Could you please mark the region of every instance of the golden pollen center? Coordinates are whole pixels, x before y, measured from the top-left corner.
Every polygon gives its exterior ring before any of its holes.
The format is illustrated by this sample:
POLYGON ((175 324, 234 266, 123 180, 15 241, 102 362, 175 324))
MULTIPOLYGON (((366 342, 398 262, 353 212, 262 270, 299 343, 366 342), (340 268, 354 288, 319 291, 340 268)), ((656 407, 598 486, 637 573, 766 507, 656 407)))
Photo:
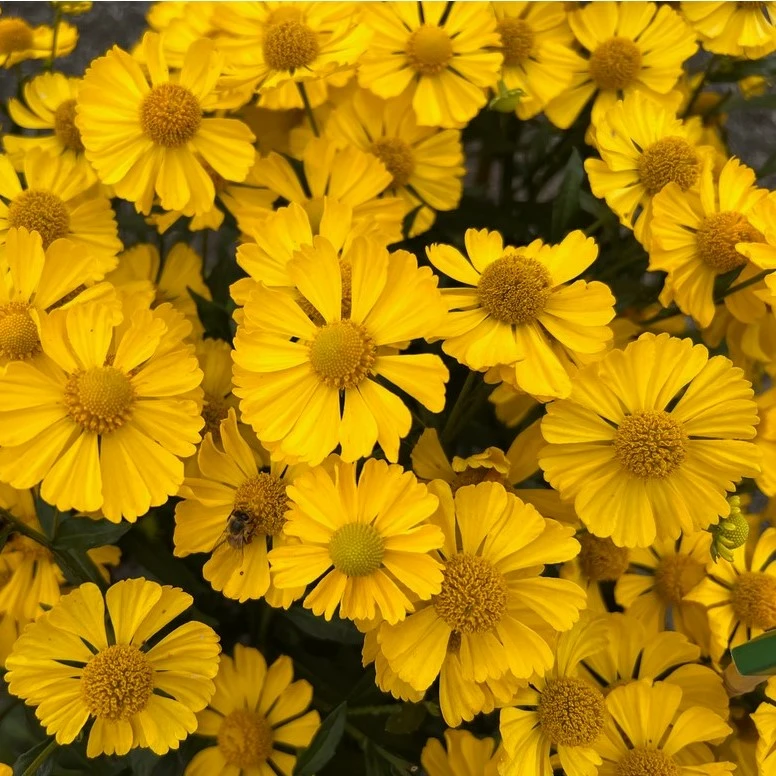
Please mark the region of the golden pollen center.
POLYGON ((665 478, 681 465, 685 458, 687 437, 681 424, 665 411, 643 411, 625 417, 618 427, 614 442, 614 448, 617 460, 629 473, 641 478, 665 478))
POLYGON ((683 137, 669 136, 657 141, 645 149, 638 161, 638 175, 649 195, 654 196, 670 182, 676 183, 684 190, 691 188, 698 180, 700 169, 700 160, 694 148, 683 137))
POLYGON ((246 526, 245 543, 249 543, 255 535, 274 536, 280 534, 286 521, 285 516, 287 509, 286 483, 280 478, 268 473, 260 472, 257 476, 248 480, 236 489, 234 501, 234 510, 248 516, 250 524, 246 526))
POLYGON ((122 371, 112 366, 93 367, 71 375, 65 387, 64 403, 71 418, 85 430, 101 434, 109 433, 121 427, 130 417, 135 394, 129 377, 122 371))
POLYGON ((748 572, 740 576, 733 587, 732 602, 737 618, 750 628, 756 628, 766 630, 776 627, 776 578, 761 572, 748 572))
POLYGON ((424 75, 434 75, 442 72, 453 58, 453 45, 448 33, 440 26, 428 24, 424 24, 413 32, 407 43, 407 55, 410 65, 418 72, 424 75))
POLYGON ((170 148, 177 148, 184 145, 194 137, 201 124, 202 110, 199 101, 188 88, 175 83, 164 83, 153 87, 143 100, 140 107, 140 121, 143 131, 155 144, 170 148))
POLYGON ((152 667, 146 656, 134 646, 122 644, 110 646, 96 654, 84 667, 81 679, 81 698, 93 716, 114 720, 126 720, 145 709, 152 694, 154 674, 152 667))
POLYGON ((319 52, 319 45, 315 32, 304 23, 294 20, 288 20, 269 26, 266 31, 263 46, 264 59, 271 69, 279 71, 291 71, 308 66, 315 60, 319 52))
POLYGON ((268 721, 262 716, 247 709, 237 709, 223 719, 217 735, 217 742, 219 750, 229 765, 239 769, 246 769, 258 766, 265 762, 271 755, 273 746, 273 730, 268 721))
POLYGON ((24 360, 30 358, 40 352, 40 342, 36 325, 29 312, 30 308, 28 304, 20 302, 11 302, 0 306, 0 357, 12 360, 24 360))
POLYGON ((359 523, 349 523, 338 528, 332 535, 328 547, 329 555, 334 566, 337 570, 349 577, 361 577, 370 575, 377 571, 381 564, 384 554, 384 542, 377 530, 371 524, 359 523))
POLYGON ((631 39, 615 36, 601 43, 592 54, 589 61, 590 75, 600 90, 623 90, 632 84, 636 79, 640 71, 642 63, 642 55, 637 45, 631 39))
POLYGON ((309 359, 313 370, 325 385, 341 389, 355 387, 369 376, 376 359, 376 346, 364 326, 346 319, 328 324, 319 329, 309 348, 309 359))
POLYGON ((601 538, 585 532, 577 537, 581 546, 578 558, 582 572, 587 579, 595 582, 616 580, 627 570, 629 563, 629 552, 627 548, 617 546, 608 538, 601 538))
POLYGON ((404 187, 409 181, 414 169, 414 158, 410 146, 403 140, 397 137, 383 137, 374 141, 370 151, 381 160, 393 178, 392 187, 404 187))
POLYGON ((538 261, 515 252, 507 254, 489 265, 481 275, 477 289, 480 303, 485 310, 498 321, 509 324, 520 325, 534 321, 543 311, 550 295, 552 282, 548 270, 538 261))
POLYGON ((667 555, 661 559, 655 571, 655 588, 658 595, 665 603, 675 606, 680 605, 687 594, 705 578, 705 568, 703 564, 686 554, 667 555))
POLYGON ((507 602, 507 586, 503 576, 488 560, 482 557, 459 553, 448 559, 443 572, 443 581, 440 593, 433 600, 434 606, 440 617, 455 631, 472 634, 488 631, 499 623, 506 610, 507 602))
POLYGON ((33 43, 33 30, 24 20, 17 18, 0 19, 0 55, 5 55, 26 50, 31 48, 33 43))
POLYGON ((512 67, 521 65, 530 57, 533 52, 535 41, 535 35, 531 26, 525 20, 506 16, 497 23, 497 31, 501 37, 505 67, 512 67))
POLYGON ((605 720, 605 700, 601 692, 586 681, 569 677, 562 677, 548 682, 541 694, 538 709, 538 717, 542 729, 555 745, 574 746, 584 746, 592 744, 602 732, 605 720))
POLYGON ((746 263, 746 258, 736 250, 736 244, 744 242, 763 242, 764 236, 752 226, 744 215, 733 211, 726 211, 707 216, 701 224, 696 234, 698 254, 703 261, 716 272, 725 273, 746 263))
POLYGON ((36 231, 40 234, 44 249, 57 239, 65 237, 70 229, 70 217, 67 207, 62 199, 49 191, 36 189, 30 189, 20 193, 10 203, 8 210, 8 225, 12 228, 25 228, 30 231, 36 231))
POLYGON ((202 416, 205 422, 202 432, 203 438, 206 433, 211 433, 215 441, 220 441, 220 423, 227 417, 229 407, 223 398, 205 394, 202 411, 202 416))
POLYGON ((629 751, 617 765, 615 772, 615 776, 679 776, 681 772, 680 768, 671 757, 661 750, 639 747, 629 751))
POLYGON ((54 114, 54 130, 57 137, 65 148, 79 153, 84 151, 84 146, 82 142, 80 131, 75 123, 76 113, 76 99, 71 99, 65 101, 59 105, 54 114))

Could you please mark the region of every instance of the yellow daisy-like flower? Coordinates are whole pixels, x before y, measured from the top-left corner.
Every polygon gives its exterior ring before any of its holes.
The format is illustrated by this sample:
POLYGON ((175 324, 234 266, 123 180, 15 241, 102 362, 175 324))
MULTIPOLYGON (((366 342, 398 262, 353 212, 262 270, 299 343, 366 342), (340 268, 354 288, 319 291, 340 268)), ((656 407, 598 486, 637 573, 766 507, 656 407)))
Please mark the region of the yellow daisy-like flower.
POLYGON ((693 774, 708 776, 723 776, 735 770, 734 763, 718 761, 707 742, 718 743, 733 731, 712 709, 696 706, 682 709, 682 689, 668 682, 653 682, 645 679, 612 689, 606 700, 609 717, 597 748, 603 761, 598 772, 601 776, 612 776, 622 774, 629 776, 683 776, 693 774))
POLYGON ((765 631, 776 627, 776 562, 773 558, 776 547, 776 528, 767 528, 750 552, 746 546, 733 550, 733 563, 722 560, 708 569, 706 578, 686 596, 686 600, 696 602, 706 607, 711 630, 711 655, 714 660, 719 660, 726 650, 751 640, 765 631))
MULTIPOLYGON (((190 45, 202 38, 210 38, 215 40, 217 30, 214 18, 217 10, 223 9, 223 3, 198 1, 196 2, 158 2, 153 4, 146 17, 148 24, 154 31, 162 33, 163 52, 168 65, 175 69, 181 69, 190 45)), ((143 46, 141 41, 131 53, 141 64, 145 64, 143 46)))
POLYGON ((367 460, 357 479, 355 465, 333 457, 322 465, 298 476, 287 490, 291 503, 284 530, 287 536, 296 537, 301 543, 273 549, 269 554, 273 582, 280 590, 303 587, 319 580, 303 602, 305 607, 330 620, 339 606, 340 618, 367 621, 382 620, 394 625, 414 610, 413 600, 426 600, 439 591, 442 580, 441 565, 430 554, 441 547, 444 538, 438 526, 426 522, 437 506, 437 498, 409 472, 399 466, 372 459, 367 460))
MULTIPOLYGON (((649 269, 667 272, 666 285, 660 300, 666 307, 673 299, 683 312, 693 317, 701 327, 709 326, 715 314, 714 285, 718 276, 740 268, 741 272, 735 282, 746 281, 761 271, 761 267, 748 261, 744 251, 751 254, 754 260, 769 267, 776 267, 776 246, 765 244, 768 212, 758 205, 767 194, 767 190, 755 187, 755 172, 733 158, 726 163, 717 182, 709 165, 703 169, 697 191, 684 191, 675 183, 669 183, 653 199, 651 228, 652 238, 649 269), (750 252, 748 245, 752 243, 756 244, 750 252)), ((734 316, 745 323, 750 323, 765 314, 765 304, 760 298, 764 285, 758 290, 753 286, 725 297, 725 305, 734 316)))
POLYGON ((201 431, 203 438, 208 433, 212 434, 213 442, 221 443, 220 430, 222 421, 227 417, 230 407, 237 411, 238 400, 232 393, 232 349, 228 342, 209 338, 198 341, 196 345, 196 353, 203 376, 201 387, 204 393, 202 412, 204 426, 201 431))
POLYGON ((427 249, 428 259, 438 270, 467 286, 442 290, 449 310, 447 318, 435 334, 444 339, 443 350, 471 369, 482 370, 500 364, 513 365, 516 383, 524 392, 543 397, 569 396, 572 380, 553 346, 566 353, 565 360, 576 354, 597 354, 605 351, 613 335, 607 324, 614 318, 614 298, 605 284, 599 282, 571 281, 585 271, 596 259, 599 251, 595 241, 579 231, 572 232, 558 245, 550 246, 537 239, 526 247, 504 246, 499 232, 469 229, 465 233, 467 259, 454 246, 434 244, 427 249))
POLYGON ((757 485, 767 496, 776 496, 776 389, 771 388, 756 397, 759 410, 760 422, 757 429, 756 443, 762 454, 762 471, 756 479, 757 485))
POLYGON ((502 756, 502 749, 497 746, 493 738, 478 738, 468 731, 448 729, 444 733, 444 746, 438 738, 429 738, 421 753, 421 765, 428 776, 477 776, 498 776, 498 764, 502 756))
POLYGON ((243 420, 251 425, 262 443, 271 450, 274 458, 289 457, 316 465, 339 445, 344 460, 352 461, 368 456, 378 441, 389 461, 397 461, 400 440, 409 433, 412 421, 409 409, 400 398, 374 379, 379 376, 392 383, 435 413, 443 410, 448 371, 439 357, 431 353, 401 354, 411 340, 430 335, 443 315, 443 303, 437 288, 437 280, 428 267, 419 268, 413 255, 402 251, 391 255, 376 243, 360 237, 350 253, 351 273, 350 311, 345 313, 341 266, 334 247, 323 237, 314 238, 314 247, 304 247, 286 267, 298 291, 317 315, 315 323, 286 290, 256 289, 243 309, 245 322, 238 329, 235 341, 234 393, 240 397, 243 420))
POLYGON ((759 735, 756 748, 756 760, 759 774, 770 774, 776 766, 776 679, 770 678, 765 686, 765 699, 751 716, 759 735))
POLYGON ((321 722, 318 711, 308 711, 314 688, 304 680, 293 681, 293 664, 288 656, 280 656, 269 668, 259 650, 236 644, 233 657, 222 656, 215 682, 215 693, 208 707, 197 714, 197 735, 216 741, 214 746, 209 746, 196 754, 185 768, 184 776, 233 776, 237 774, 274 774, 278 776, 292 776, 297 758, 290 751, 307 747, 321 722))
POLYGON ((31 706, 49 735, 55 735, 58 744, 70 744, 92 718, 87 745, 88 758, 104 754, 124 755, 135 746, 145 747, 162 756, 198 728, 195 714, 206 706, 214 692, 213 678, 218 671, 219 638, 211 628, 197 621, 188 621, 158 641, 154 636, 193 604, 192 597, 178 588, 163 586, 141 578, 121 581, 109 588, 104 597, 96 585, 88 582, 67 595, 23 632, 6 662, 8 690, 31 706), (106 607, 111 628, 106 628, 106 607))
POLYGON ((747 2, 741 3, 719 2, 682 2, 680 6, 682 14, 692 26, 705 49, 714 53, 759 60, 776 50, 776 2, 747 2))
POLYGON ((197 474, 186 478, 178 493, 183 499, 175 507, 176 528, 174 533, 175 555, 181 557, 194 553, 206 552, 211 555, 203 568, 203 575, 215 590, 241 602, 266 596, 272 604, 288 606, 302 591, 298 590, 283 594, 271 588, 267 549, 285 543, 284 528, 288 506, 286 491, 296 472, 282 464, 270 464, 268 454, 250 446, 239 432, 235 411, 230 408, 226 419, 220 423, 220 446, 216 445, 212 435, 206 435, 199 449, 197 474))
POLYGON ((573 537, 573 529, 542 517, 536 510, 492 481, 457 489, 454 497, 447 482, 433 481, 428 488, 440 501, 434 521, 442 527, 446 540, 440 552, 445 567, 441 591, 398 625, 383 625, 378 634, 379 646, 392 671, 416 690, 426 690, 440 675, 440 707, 447 723, 454 726, 478 713, 487 702, 480 685, 490 679, 499 680, 508 675, 520 679, 545 672, 553 663, 553 654, 545 639, 545 632, 569 630, 584 605, 584 591, 569 581, 540 576, 545 564, 565 561, 577 554, 579 546, 573 537))
POLYGON ((671 94, 682 73, 682 64, 698 50, 695 37, 680 15, 670 7, 649 2, 596 2, 568 13, 568 22, 585 55, 578 57, 569 86, 545 107, 545 113, 556 126, 566 129, 574 122, 589 101, 593 98, 592 121, 597 130, 601 118, 618 100, 638 92, 643 93, 669 109, 675 109, 681 99, 680 93, 671 94))
POLYGON ((203 117, 203 111, 210 109, 216 83, 222 68, 222 58, 210 40, 200 39, 189 48, 179 75, 171 79, 158 33, 146 33, 143 41, 150 82, 139 64, 126 52, 115 46, 104 56, 94 60, 86 73, 78 96, 76 124, 80 131, 86 154, 103 183, 113 186, 117 195, 134 203, 140 212, 149 213, 156 192, 166 210, 189 210, 196 215, 211 210, 215 197, 215 186, 203 163, 207 163, 222 179, 243 181, 254 161, 253 135, 245 124, 236 119, 203 117))
POLYGON ((450 4, 426 1, 413 4, 394 2, 369 4, 363 9, 364 23, 375 32, 367 51, 361 58, 358 72, 359 84, 383 98, 391 98, 405 93, 412 95, 412 106, 420 126, 457 127, 473 118, 486 103, 486 90, 496 86, 503 58, 499 50, 501 39, 496 29, 496 18, 486 4, 459 2, 450 4))
MULTIPOLYGON (((51 56, 54 42, 54 30, 51 26, 43 25, 33 27, 22 18, 7 16, 0 18, 0 66, 8 69, 22 62, 33 59, 46 59, 51 56)), ((74 49, 78 40, 78 30, 67 22, 61 21, 57 32, 55 58, 68 56, 74 49)))
POLYGON ((391 100, 383 100, 364 90, 359 90, 352 98, 338 107, 326 122, 325 135, 344 147, 353 146, 379 157, 392 177, 388 192, 403 198, 407 214, 419 208, 409 233, 411 237, 431 227, 435 211, 453 210, 458 206, 462 192, 462 179, 465 172, 463 151, 460 131, 418 125, 407 94, 391 100))
POLYGON ((649 250, 651 243, 652 198, 672 181, 684 192, 697 187, 706 148, 695 148, 689 127, 676 117, 673 111, 667 110, 644 94, 637 92, 618 102, 596 122, 596 147, 602 159, 587 159, 584 164, 594 195, 605 200, 624 226, 634 230, 636 238, 649 250))
POLYGON ((758 474, 760 454, 754 444, 744 440, 754 438, 757 414, 750 383, 743 378, 743 373, 722 356, 709 357, 706 347, 665 335, 644 334, 624 350, 611 351, 601 361, 577 373, 570 398, 551 403, 542 422, 542 433, 549 443, 538 455, 545 477, 565 501, 573 499, 577 515, 594 535, 611 538, 618 546, 648 547, 656 538, 677 538, 682 530, 689 533, 706 527, 731 511, 724 492, 734 490, 736 481, 758 474))
POLYGON ((97 192, 74 157, 66 155, 54 156, 42 148, 34 148, 25 153, 23 164, 24 186, 7 156, 0 156, 0 244, 4 242, 10 228, 23 228, 40 233, 44 249, 60 238, 67 238, 100 261, 104 272, 115 266, 114 257, 122 248, 113 211, 107 198, 97 192))
POLYGON ((168 330, 162 313, 138 308, 130 318, 119 323, 114 310, 98 303, 56 311, 40 321, 40 335, 46 362, 11 362, 0 377, 0 478, 20 489, 41 483, 41 497, 61 510, 101 511, 110 521, 119 522, 123 518, 132 521, 176 493, 183 479, 183 462, 179 459, 193 455, 202 423, 198 402, 186 395, 199 387, 202 377, 195 357, 179 340, 176 347, 164 340, 168 330))

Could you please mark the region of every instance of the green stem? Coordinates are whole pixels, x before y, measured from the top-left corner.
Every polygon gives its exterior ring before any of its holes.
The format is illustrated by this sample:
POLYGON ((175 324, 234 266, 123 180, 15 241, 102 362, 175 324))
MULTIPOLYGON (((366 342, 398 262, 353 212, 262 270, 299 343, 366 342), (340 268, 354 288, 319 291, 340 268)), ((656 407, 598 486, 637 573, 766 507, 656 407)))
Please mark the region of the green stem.
POLYGON ((55 738, 53 736, 47 745, 24 771, 21 776, 35 776, 40 768, 58 746, 55 738))
POLYGON ((304 106, 305 112, 310 123, 313 133, 316 137, 320 137, 320 133, 318 128, 304 83, 300 82, 297 82, 297 86, 304 106))
POLYGON ((18 519, 10 512, 0 506, 0 517, 7 525, 11 526, 13 532, 26 536, 47 549, 53 552, 55 551, 53 545, 49 539, 45 536, 18 519))
POLYGON ((690 114, 697 98, 700 94, 705 86, 710 75, 717 58, 716 55, 712 55, 702 73, 698 84, 692 93, 682 117, 685 118, 690 114))
POLYGON ((347 717, 370 716, 375 716, 384 714, 391 715, 399 713, 403 708, 402 704, 384 704, 380 705, 376 705, 348 708, 347 713, 347 717))
POLYGON ((458 396, 442 431, 440 436, 443 443, 449 441, 452 437, 460 418, 463 414, 468 397, 476 385, 478 372, 470 371, 458 396))
POLYGON ((51 71, 55 60, 60 26, 62 15, 61 9, 57 5, 53 26, 52 46, 50 58, 46 64, 46 69, 51 71))

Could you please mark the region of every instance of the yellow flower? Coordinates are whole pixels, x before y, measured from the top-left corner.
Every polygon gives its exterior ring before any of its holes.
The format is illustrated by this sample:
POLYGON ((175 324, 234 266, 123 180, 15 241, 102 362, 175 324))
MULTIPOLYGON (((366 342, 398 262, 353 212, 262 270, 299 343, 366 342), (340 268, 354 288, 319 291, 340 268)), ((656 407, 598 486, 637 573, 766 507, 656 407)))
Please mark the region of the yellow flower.
POLYGON ((427 776, 498 776, 498 764, 502 756, 502 750, 498 748, 493 738, 478 738, 466 730, 447 729, 444 733, 445 745, 437 738, 432 738, 427 741, 421 753, 421 765, 427 776))
POLYGON ((697 44, 692 33, 679 14, 670 7, 649 2, 596 2, 568 13, 568 22, 585 56, 578 56, 570 85, 545 107, 545 113, 556 126, 567 129, 593 97, 592 123, 597 128, 601 118, 618 100, 638 92, 645 94, 669 110, 675 110, 681 98, 680 93, 671 93, 682 73, 682 64, 697 51, 697 44))
POLYGON ((624 350, 611 351, 601 361, 577 373, 570 398, 551 403, 542 422, 542 433, 549 443, 538 456, 546 478, 565 500, 573 499, 579 519, 598 537, 611 537, 618 546, 648 547, 656 538, 677 538, 682 530, 689 532, 705 528, 730 512, 725 492, 734 490, 734 482, 759 473, 759 453, 753 443, 744 440, 754 438, 757 416, 752 389, 739 370, 721 355, 710 358, 706 347, 665 335, 644 334, 624 350))
POLYGON ((233 657, 222 656, 215 682, 216 691, 208 707, 197 714, 197 735, 216 740, 214 745, 197 752, 186 767, 183 776, 231 776, 238 773, 275 774, 279 776, 292 776, 297 758, 288 751, 307 747, 321 722, 317 711, 307 711, 312 700, 313 687, 304 680, 293 681, 293 664, 288 656, 280 656, 269 668, 259 650, 236 644, 233 657))
POLYGON ((428 488, 441 500, 434 521, 442 527, 446 538, 441 553, 445 568, 440 592, 397 625, 383 624, 378 634, 380 648, 394 674, 417 690, 425 690, 440 676, 440 707, 446 723, 456 726, 494 703, 485 682, 509 678, 524 679, 533 673, 542 674, 552 665, 553 654, 545 639, 547 632, 569 630, 584 605, 584 593, 578 586, 565 580, 541 577, 545 564, 565 561, 577 554, 579 545, 573 538, 573 529, 542 517, 534 508, 508 492, 498 483, 486 482, 457 489, 454 497, 447 483, 436 480, 428 488))
POLYGON ((439 502, 414 476, 399 466, 372 459, 366 460, 357 482, 355 465, 332 457, 322 465, 299 475, 288 489, 291 504, 284 530, 287 536, 296 537, 300 543, 272 549, 269 555, 273 582, 281 591, 318 582, 304 600, 305 607, 330 620, 339 606, 339 617, 356 620, 398 622, 414 609, 411 599, 427 600, 439 591, 442 579, 441 566, 430 554, 441 547, 443 536, 438 526, 426 524, 439 502))
POLYGON ((61 10, 62 14, 73 16, 83 15, 91 10, 94 4, 89 0, 51 0, 51 5, 61 10))
POLYGON ((499 232, 469 229, 464 233, 468 260, 454 246, 434 244, 427 249, 428 258, 437 269, 466 286, 442 290, 450 313, 435 335, 444 338, 443 350, 471 369, 483 370, 499 364, 512 365, 517 386, 536 397, 569 396, 571 379, 559 355, 567 360, 577 354, 596 354, 604 352, 613 335, 608 324, 614 316, 614 299, 607 286, 599 282, 570 281, 586 270, 596 259, 598 252, 596 242, 579 231, 572 232, 558 245, 550 246, 537 239, 525 247, 504 246, 499 232))
POLYGON ((227 416, 230 408, 237 410, 238 399, 232 394, 232 349, 228 342, 210 338, 197 341, 196 353, 203 376, 201 387, 204 393, 202 412, 204 426, 201 432, 203 437, 210 432, 214 442, 221 443, 220 431, 221 423, 227 416))
POLYGON ((486 102, 486 89, 496 86, 503 58, 500 52, 501 40, 496 30, 496 20, 490 8, 483 3, 454 2, 450 7, 440 3, 422 2, 413 5, 400 2, 367 4, 363 11, 364 23, 375 32, 367 51, 361 58, 358 72, 359 84, 384 99, 408 93, 419 125, 439 127, 457 127, 473 118, 486 102))
MULTIPOLYGON (((51 26, 43 25, 33 27, 22 18, 7 16, 0 18, 0 66, 8 69, 22 62, 33 59, 46 59, 51 56, 54 42, 54 31, 51 26)), ((69 55, 75 48, 78 38, 78 30, 63 20, 59 25, 56 41, 56 49, 55 54, 57 58, 69 55)))
POLYGON ((216 190, 203 162, 226 180, 243 181, 254 161, 253 135, 245 124, 235 119, 203 117, 203 111, 211 109, 215 86, 222 64, 222 57, 207 39, 198 40, 189 48, 179 77, 171 81, 158 33, 146 33, 143 43, 151 84, 138 63, 129 54, 115 46, 104 56, 93 61, 84 78, 78 97, 78 115, 76 120, 88 158, 103 182, 113 186, 117 195, 134 203, 140 212, 149 213, 156 192, 166 210, 186 210, 198 215, 212 209, 216 190))
POLYGON ((199 387, 202 377, 195 358, 183 344, 166 340, 168 330, 162 313, 138 308, 130 318, 120 323, 111 307, 96 303, 54 312, 39 322, 45 362, 12 362, 0 377, 0 478, 20 489, 41 483, 41 497, 61 510, 94 511, 100 509, 110 521, 119 522, 122 517, 132 521, 176 493, 183 479, 182 458, 193 454, 202 424, 198 402, 185 396, 199 387))
POLYGON ((770 774, 776 765, 776 702, 776 679, 771 678, 765 686, 765 699, 750 717, 756 726, 759 736, 756 749, 756 757, 759 774, 770 774))
POLYGON ((141 578, 121 581, 109 588, 104 597, 96 585, 88 582, 64 597, 22 633, 6 663, 9 692, 35 707, 35 713, 49 735, 55 735, 58 744, 72 743, 90 719, 94 720, 88 735, 87 757, 105 754, 125 755, 132 747, 143 746, 160 755, 179 747, 179 742, 197 729, 196 713, 205 707, 213 694, 220 649, 216 632, 200 622, 188 621, 151 646, 150 641, 155 634, 192 605, 192 597, 178 588, 168 587, 141 578), (111 629, 106 629, 106 606, 111 629))
MULTIPOLYGON (((742 269, 734 283, 745 282, 762 270, 757 263, 776 268, 776 245, 765 244, 769 212, 759 206, 768 191, 755 187, 755 172, 735 159, 729 159, 716 182, 710 166, 706 165, 701 175, 697 191, 685 191, 676 183, 668 183, 652 200, 652 238, 649 269, 667 272, 666 284, 660 299, 664 307, 674 300, 681 310, 695 319, 701 327, 709 326, 715 313, 714 287, 717 277, 736 269, 742 269), (749 264, 747 254, 755 261, 749 264)), ((745 323, 751 323, 765 314, 765 304, 761 299, 765 284, 758 284, 724 297, 725 305, 734 316, 745 323)))
POLYGON ((211 555, 203 568, 203 576, 215 590, 241 602, 266 596, 273 605, 289 605, 303 590, 279 593, 270 584, 270 573, 267 558, 268 548, 285 542, 284 528, 288 505, 286 491, 296 472, 281 464, 270 465, 268 453, 252 448, 240 434, 234 409, 230 409, 226 419, 220 423, 220 446, 216 446, 212 435, 205 436, 198 453, 198 472, 184 480, 179 493, 183 500, 176 505, 174 542, 176 555, 182 557, 194 553, 206 552, 211 555))
MULTIPOLYGON (((215 39, 216 29, 214 17, 217 9, 223 9, 223 3, 199 2, 155 2, 147 13, 148 24, 154 31, 162 33, 162 42, 165 59, 171 68, 182 69, 186 54, 191 44, 202 38, 215 39)), ((141 41, 131 53, 141 64, 146 64, 144 48, 141 41)))
POLYGON ((238 327, 235 343, 234 393, 240 397, 243 420, 251 425, 262 443, 272 451, 273 458, 294 458, 314 465, 340 445, 343 459, 352 461, 369 455, 378 441, 389 461, 397 461, 400 440, 409 433, 412 421, 409 410, 401 399, 374 379, 380 375, 436 413, 443 409, 448 371, 439 357, 431 353, 405 354, 399 352, 412 340, 431 334, 443 314, 443 304, 437 288, 437 279, 427 267, 419 268, 413 255, 402 251, 392 255, 375 243, 361 237, 351 252, 351 289, 350 310, 345 312, 342 276, 336 249, 323 237, 315 237, 313 247, 304 247, 286 267, 298 291, 315 312, 316 322, 312 321, 288 291, 263 288, 255 290, 243 310, 245 324, 238 327))
POLYGON ((113 268, 115 255, 123 248, 118 236, 116 222, 108 198, 97 193, 74 156, 63 155, 53 156, 44 149, 34 148, 25 153, 23 164, 24 186, 7 156, 0 156, 0 244, 4 243, 9 229, 22 227, 40 233, 44 250, 56 240, 65 237, 99 261, 103 273, 113 268))
POLYGON ((776 389, 772 388, 757 396, 756 399, 758 404, 760 421, 757 431, 756 443, 762 454, 762 470, 756 480, 758 486, 766 496, 776 496, 776 428, 774 424, 776 420, 776 389))
POLYGON ((711 709, 698 706, 682 709, 682 689, 668 682, 652 682, 645 679, 612 689, 606 700, 609 715, 603 736, 597 748, 603 760, 600 773, 615 773, 636 776, 671 776, 686 773, 708 776, 723 776, 732 772, 735 767, 732 763, 718 761, 706 742, 718 743, 730 734, 731 728, 711 709))
POLYGON ((758 59, 766 56, 776 50, 776 28, 773 23, 776 18, 776 2, 751 2, 741 3, 719 2, 682 2, 680 5, 682 13, 697 34, 703 47, 711 52, 750 59, 758 59))
POLYGON ((707 577, 686 596, 686 600, 699 603, 707 608, 711 632, 711 655, 714 660, 719 660, 726 650, 751 640, 765 631, 776 627, 776 563, 772 560, 776 547, 776 529, 770 527, 764 531, 751 552, 745 545, 733 551, 733 564, 721 559, 707 570, 707 577))

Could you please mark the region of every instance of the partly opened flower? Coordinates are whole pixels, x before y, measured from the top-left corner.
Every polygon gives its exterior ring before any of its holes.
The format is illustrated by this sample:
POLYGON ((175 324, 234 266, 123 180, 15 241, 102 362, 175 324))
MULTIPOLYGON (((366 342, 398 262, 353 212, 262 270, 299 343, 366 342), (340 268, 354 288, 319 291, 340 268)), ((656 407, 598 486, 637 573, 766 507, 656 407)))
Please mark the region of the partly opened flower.
POLYGON ((61 20, 56 35, 53 27, 45 25, 32 27, 24 19, 16 17, 1 17, 0 22, 0 66, 7 69, 25 61, 34 59, 38 60, 50 58, 53 52, 55 57, 64 57, 71 53, 75 47, 78 39, 77 28, 61 20), (57 49, 53 49, 55 40, 57 49))
POLYGON ((61 744, 71 743, 90 720, 94 721, 88 734, 87 757, 103 754, 125 755, 132 747, 143 746, 160 755, 178 747, 180 742, 197 728, 196 713, 206 706, 213 693, 220 649, 216 632, 200 622, 188 621, 161 639, 156 634, 192 605, 192 597, 178 588, 168 587, 141 578, 117 582, 103 595, 95 584, 86 583, 68 595, 24 631, 6 662, 9 691, 31 705, 44 728, 61 744), (106 604, 110 627, 106 629, 106 604))
POLYGON ((715 53, 750 59, 761 59, 776 50, 776 4, 772 2, 756 2, 736 3, 715 1, 713 2, 684 2, 680 4, 682 14, 692 26, 694 31, 698 36, 704 49, 715 53))

